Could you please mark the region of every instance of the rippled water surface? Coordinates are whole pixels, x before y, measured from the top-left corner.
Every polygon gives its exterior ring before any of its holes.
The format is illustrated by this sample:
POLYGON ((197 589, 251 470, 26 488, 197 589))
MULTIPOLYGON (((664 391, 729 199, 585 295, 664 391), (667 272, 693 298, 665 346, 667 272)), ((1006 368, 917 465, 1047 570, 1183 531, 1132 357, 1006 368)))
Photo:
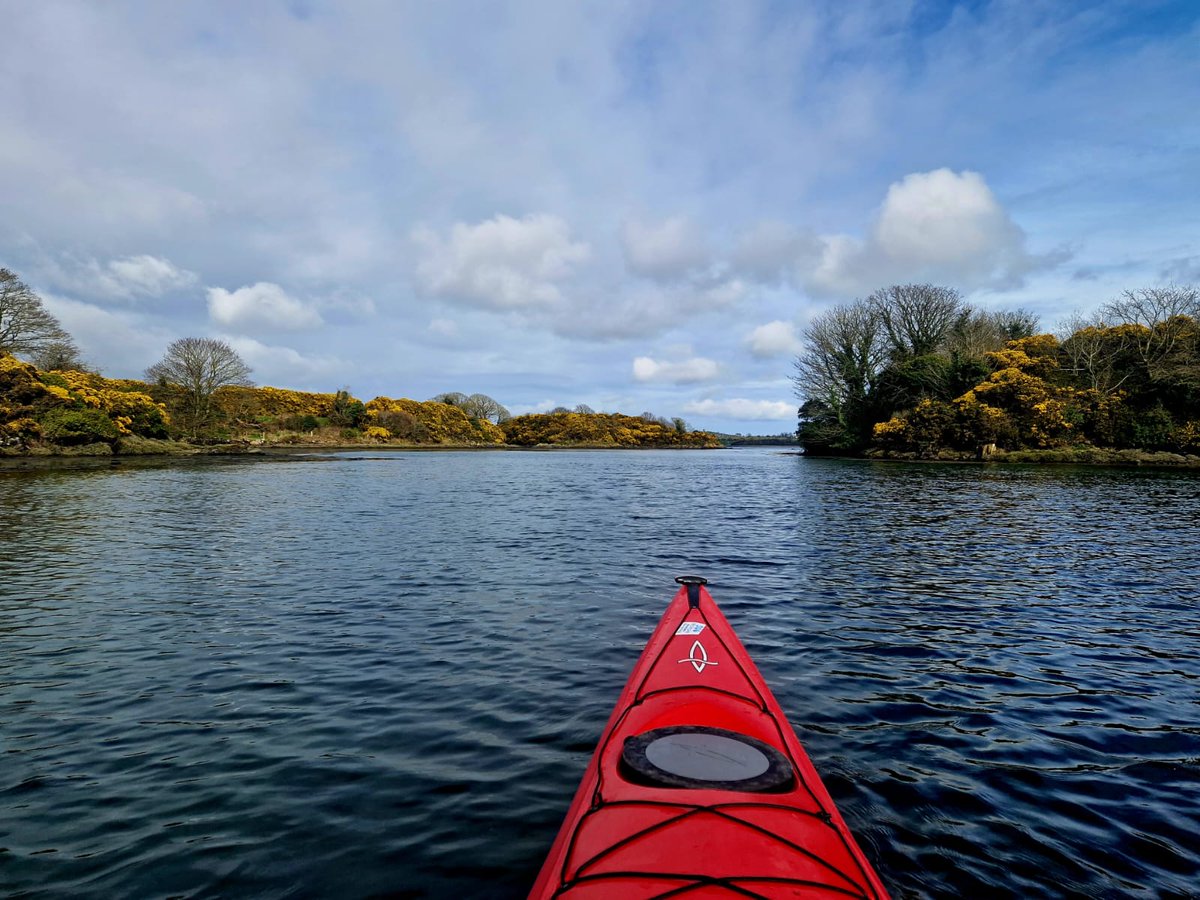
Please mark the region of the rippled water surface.
POLYGON ((811 460, 767 450, 714 452, 404 453, 284 462, 0 475, 0 893, 7 896, 268 897, 521 897, 533 879, 628 672, 683 572, 700 572, 769 681, 848 821, 896 897, 1200 897, 1200 476, 1147 471, 881 464, 811 460))

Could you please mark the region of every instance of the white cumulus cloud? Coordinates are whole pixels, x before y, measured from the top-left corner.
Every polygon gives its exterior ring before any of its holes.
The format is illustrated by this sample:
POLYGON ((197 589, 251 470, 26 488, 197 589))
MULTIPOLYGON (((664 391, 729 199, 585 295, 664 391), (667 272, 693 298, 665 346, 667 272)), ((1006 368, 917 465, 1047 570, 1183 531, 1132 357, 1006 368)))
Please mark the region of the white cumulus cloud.
POLYGON ((417 228, 411 235, 423 255, 416 269, 419 285, 429 293, 485 308, 508 310, 554 306, 562 300, 561 283, 571 275, 576 265, 589 259, 592 250, 586 242, 572 240, 567 223, 554 215, 536 214, 517 219, 503 214, 471 226, 458 222, 445 237, 426 227, 417 228))
POLYGON ((1027 252, 1025 234, 1004 209, 979 173, 944 168, 925 173, 913 173, 892 184, 865 240, 843 234, 822 237, 823 252, 804 280, 812 291, 825 295, 850 296, 866 293, 888 283, 908 281, 941 281, 965 289, 1017 287, 1027 274, 1061 258, 1036 256, 1027 252))
POLYGON ((658 361, 645 356, 634 359, 632 367, 633 378, 640 382, 665 382, 677 384, 693 383, 711 380, 719 376, 721 368, 716 361, 700 357, 696 357, 676 362, 658 361))
POLYGON ((766 359, 798 353, 801 347, 801 343, 797 335, 793 323, 781 320, 776 320, 759 326, 752 330, 746 338, 745 343, 753 356, 760 359, 766 359))
POLYGON ((634 221, 627 221, 621 231, 621 245, 627 267, 636 274, 659 280, 679 279, 708 265, 710 258, 704 234, 697 224, 684 216, 674 216, 661 221, 646 223, 634 221))
POLYGON ((796 404, 780 401, 756 400, 743 398, 734 398, 725 400, 707 399, 690 402, 684 406, 684 411, 691 414, 712 416, 745 421, 760 421, 781 420, 794 418, 796 414, 796 404))
POLYGON ((268 282, 259 282, 231 292, 221 288, 208 288, 208 309, 213 320, 227 327, 297 330, 316 327, 322 324, 322 319, 318 312, 304 303, 288 295, 279 285, 268 282))

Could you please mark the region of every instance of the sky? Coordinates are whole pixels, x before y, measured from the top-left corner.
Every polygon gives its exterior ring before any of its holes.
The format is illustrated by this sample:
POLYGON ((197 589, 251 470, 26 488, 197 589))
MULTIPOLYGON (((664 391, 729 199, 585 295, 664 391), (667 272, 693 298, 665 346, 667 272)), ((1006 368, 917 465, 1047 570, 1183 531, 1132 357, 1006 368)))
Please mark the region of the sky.
POLYGON ((976 308, 1032 310, 1049 331, 1072 313, 1087 314, 1125 290, 1200 281, 1200 3, 1048 0, 728 2, 392 2, 295 0, 126 2, 0 0, 0 264, 18 273, 76 340, 87 362, 109 377, 138 377, 180 336, 223 338, 252 366, 258 385, 423 400, 448 391, 489 394, 516 414, 586 404, 598 411, 682 416, 692 427, 755 435, 794 430, 797 404, 789 378, 806 324, 823 311, 894 283, 930 282, 956 288, 976 308))

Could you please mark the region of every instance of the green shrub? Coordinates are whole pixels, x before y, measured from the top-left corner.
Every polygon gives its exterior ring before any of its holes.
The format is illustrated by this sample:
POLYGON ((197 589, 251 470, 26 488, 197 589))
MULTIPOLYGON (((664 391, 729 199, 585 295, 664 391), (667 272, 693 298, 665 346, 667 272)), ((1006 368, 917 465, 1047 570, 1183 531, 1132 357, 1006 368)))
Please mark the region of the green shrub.
POLYGON ((301 414, 282 417, 276 421, 275 427, 281 430, 287 430, 301 432, 310 432, 315 430, 321 426, 321 423, 317 417, 310 414, 301 414))
POLYGON ((1133 447, 1145 449, 1161 449, 1171 446, 1175 425, 1170 414, 1160 404, 1137 414, 1132 422, 1132 433, 1130 443, 1133 447))
POLYGON ((365 405, 360 401, 354 398, 345 390, 339 390, 335 396, 329 416, 330 423, 336 426, 343 426, 358 427, 367 418, 367 411, 365 405))
POLYGON ((61 408, 49 410, 43 417, 41 423, 43 435, 47 440, 63 446, 90 444, 100 442, 112 444, 119 438, 117 425, 103 412, 93 409, 74 410, 61 408))

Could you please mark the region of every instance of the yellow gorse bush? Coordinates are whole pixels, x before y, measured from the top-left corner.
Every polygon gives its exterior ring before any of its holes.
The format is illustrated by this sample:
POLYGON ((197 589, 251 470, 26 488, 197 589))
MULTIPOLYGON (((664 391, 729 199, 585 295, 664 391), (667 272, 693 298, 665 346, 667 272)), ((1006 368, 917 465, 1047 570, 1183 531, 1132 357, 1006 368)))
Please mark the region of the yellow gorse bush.
POLYGON ((52 371, 41 375, 42 380, 53 395, 80 408, 97 409, 107 414, 113 421, 120 435, 140 434, 154 437, 165 436, 169 418, 166 407, 143 391, 148 387, 140 382, 125 380, 111 380, 95 374, 75 371, 52 371))
MULTIPOLYGON (((23 417, 8 420, 0 424, 0 432, 10 437, 21 438, 31 438, 38 437, 41 433, 41 424, 36 420, 29 417, 23 417)), ((0 407, 0 422, 3 418, 4 410, 0 407)))
POLYGON ((716 442, 715 436, 704 432, 681 432, 668 425, 622 414, 566 412, 518 416, 505 422, 502 427, 508 443, 523 446, 585 444, 601 446, 643 447, 654 446, 713 446, 716 442))
POLYGON ((908 427, 907 421, 902 416, 895 416, 886 421, 878 423, 873 426, 873 434, 875 439, 882 444, 892 444, 903 440, 908 427))
POLYGON ((227 386, 218 390, 215 395, 218 406, 227 415, 237 418, 276 418, 286 416, 304 416, 327 417, 332 410, 336 394, 304 392, 268 387, 227 386))
POLYGON ((1176 437, 1177 446, 1180 451, 1186 453, 1200 453, 1200 420, 1190 420, 1177 430, 1176 437))
POLYGON ((408 442, 441 444, 450 443, 475 444, 504 444, 504 432, 497 426, 487 420, 469 418, 458 406, 434 401, 420 402, 406 398, 396 399, 380 396, 366 403, 369 426, 387 430, 392 437, 408 442))
POLYGON ((1072 419, 1082 404, 1079 391, 1052 382, 1058 371, 1058 341, 1053 335, 1038 335, 1009 342, 1003 349, 986 354, 994 369, 984 380, 949 403, 926 398, 910 409, 874 426, 874 441, 886 449, 925 453, 947 446, 970 450, 992 442, 1011 447, 1051 448, 1063 445, 1073 436, 1075 428, 1072 419))
POLYGON ((72 403, 69 393, 64 387, 54 391, 42 381, 36 368, 8 354, 0 353, 0 424, 6 425, 6 435, 35 436, 40 433, 40 427, 36 427, 38 418, 51 409, 72 403))

